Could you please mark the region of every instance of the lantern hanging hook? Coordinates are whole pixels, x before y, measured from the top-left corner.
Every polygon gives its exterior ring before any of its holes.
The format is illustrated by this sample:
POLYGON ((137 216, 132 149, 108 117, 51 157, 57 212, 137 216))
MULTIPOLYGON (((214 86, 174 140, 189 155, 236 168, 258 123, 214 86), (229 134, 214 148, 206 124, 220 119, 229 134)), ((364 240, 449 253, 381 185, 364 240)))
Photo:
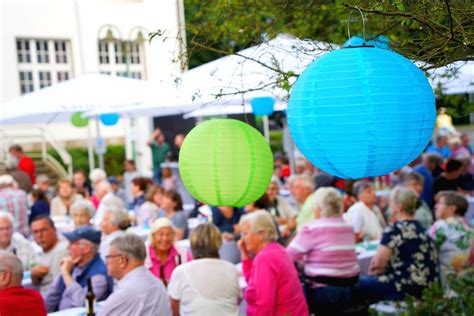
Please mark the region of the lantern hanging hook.
MULTIPOLYGON (((366 45, 365 30, 365 18, 363 13, 360 9, 360 8, 356 6, 355 9, 357 9, 359 12, 361 16, 362 20, 362 29, 363 43, 364 47, 366 45)), ((351 36, 350 33, 350 27, 351 17, 353 10, 351 10, 349 14, 347 25, 348 36, 349 42, 350 43, 351 36)))

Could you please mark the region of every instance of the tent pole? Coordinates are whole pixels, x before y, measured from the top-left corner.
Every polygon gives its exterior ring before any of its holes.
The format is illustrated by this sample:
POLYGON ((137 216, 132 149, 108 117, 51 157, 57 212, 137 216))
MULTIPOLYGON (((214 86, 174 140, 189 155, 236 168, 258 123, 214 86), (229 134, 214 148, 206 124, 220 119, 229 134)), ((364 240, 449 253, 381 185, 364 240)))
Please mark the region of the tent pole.
POLYGON ((264 136, 268 143, 270 143, 269 126, 269 122, 268 115, 264 115, 263 118, 263 122, 264 136))
POLYGON ((87 132, 88 136, 87 140, 88 150, 88 154, 89 170, 91 170, 95 168, 95 163, 94 159, 93 146, 90 120, 89 121, 87 128, 87 132))
POLYGON ((99 168, 105 171, 104 164, 104 159, 103 154, 104 156, 104 150, 105 144, 103 143, 104 141, 101 137, 100 133, 99 118, 97 115, 96 120, 96 130, 97 134, 96 135, 97 139, 96 144, 96 152, 98 156, 99 164, 99 168))

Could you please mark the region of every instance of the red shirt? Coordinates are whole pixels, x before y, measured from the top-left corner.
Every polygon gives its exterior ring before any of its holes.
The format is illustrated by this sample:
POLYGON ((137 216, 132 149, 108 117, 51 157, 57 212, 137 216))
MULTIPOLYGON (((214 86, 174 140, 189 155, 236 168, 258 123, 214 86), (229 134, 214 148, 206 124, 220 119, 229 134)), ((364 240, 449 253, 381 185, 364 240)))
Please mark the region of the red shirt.
POLYGON ((36 184, 35 183, 35 165, 33 160, 29 157, 25 155, 20 159, 18 168, 26 173, 27 173, 30 178, 32 185, 36 184))
POLYGON ((12 287, 0 290, 0 316, 21 316, 25 315, 36 316, 40 316, 47 315, 45 305, 42 297, 39 292, 35 291, 35 290, 23 288, 21 285, 16 287, 12 287))

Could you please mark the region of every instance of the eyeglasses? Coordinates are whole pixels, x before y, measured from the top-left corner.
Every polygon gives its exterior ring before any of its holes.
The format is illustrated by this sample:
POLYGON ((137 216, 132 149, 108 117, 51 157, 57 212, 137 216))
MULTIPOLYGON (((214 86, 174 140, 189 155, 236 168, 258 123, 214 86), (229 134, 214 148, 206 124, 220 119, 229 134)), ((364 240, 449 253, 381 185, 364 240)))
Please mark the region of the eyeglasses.
POLYGON ((106 262, 108 262, 112 259, 117 257, 124 256, 121 254, 117 254, 115 255, 106 255, 105 258, 106 262))

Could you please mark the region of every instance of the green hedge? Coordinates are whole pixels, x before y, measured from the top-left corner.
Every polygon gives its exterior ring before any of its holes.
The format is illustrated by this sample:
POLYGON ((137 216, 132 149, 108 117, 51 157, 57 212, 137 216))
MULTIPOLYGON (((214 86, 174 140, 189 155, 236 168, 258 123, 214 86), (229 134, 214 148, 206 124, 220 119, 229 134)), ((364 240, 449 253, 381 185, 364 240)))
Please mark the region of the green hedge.
MULTIPOLYGON (((104 156, 104 160, 105 170, 108 175, 122 175, 124 171, 123 165, 125 158, 125 149, 124 145, 107 145, 107 151, 104 156)), ((83 169, 87 174, 89 173, 88 152, 87 148, 67 148, 68 153, 71 155, 73 163, 74 170, 83 169)), ((56 159, 66 168, 59 155, 55 150, 52 149, 47 152, 56 159)), ((95 165, 98 166, 98 160, 97 155, 94 155, 95 159, 95 165)))

